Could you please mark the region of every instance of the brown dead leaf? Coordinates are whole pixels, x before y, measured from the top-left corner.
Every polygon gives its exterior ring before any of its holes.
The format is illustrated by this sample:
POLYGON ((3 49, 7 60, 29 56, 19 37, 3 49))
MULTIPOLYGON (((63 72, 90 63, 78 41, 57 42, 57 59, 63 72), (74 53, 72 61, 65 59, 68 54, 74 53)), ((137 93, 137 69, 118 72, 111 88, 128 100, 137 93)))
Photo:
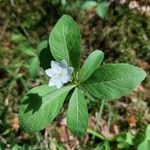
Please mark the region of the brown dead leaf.
POLYGON ((149 63, 145 61, 140 60, 139 59, 138 64, 141 69, 147 70, 150 69, 150 64, 149 63))
POLYGON ((106 121, 101 119, 100 124, 100 131, 104 137, 109 138, 107 139, 112 139, 115 135, 115 133, 110 132, 110 129, 107 124, 106 121))
POLYGON ((78 139, 74 137, 72 133, 71 133, 67 127, 67 125, 66 118, 62 118, 59 122, 56 127, 59 137, 59 139, 64 146, 66 150, 73 150, 77 149, 78 146, 79 148, 79 143, 78 139))
POLYGON ((19 128, 19 120, 17 116, 15 116, 12 121, 12 129, 16 131, 17 132, 19 128))
POLYGON ((96 14, 96 9, 94 8, 87 10, 88 15, 89 19, 93 18, 96 14))
POLYGON ((127 120, 131 128, 132 127, 136 127, 137 121, 137 120, 134 114, 133 114, 129 116, 127 116, 127 120))

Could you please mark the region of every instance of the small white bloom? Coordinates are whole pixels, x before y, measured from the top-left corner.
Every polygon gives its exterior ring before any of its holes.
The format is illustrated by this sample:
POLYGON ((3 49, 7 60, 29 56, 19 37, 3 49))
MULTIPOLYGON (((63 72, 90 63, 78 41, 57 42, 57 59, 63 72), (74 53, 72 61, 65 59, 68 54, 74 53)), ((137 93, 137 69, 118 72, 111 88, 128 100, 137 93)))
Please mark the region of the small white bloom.
POLYGON ((125 4, 127 0, 121 0, 118 2, 122 5, 125 4))
POLYGON ((147 6, 147 8, 146 15, 149 16, 150 16, 150 6, 147 6))
POLYGON ((131 1, 129 4, 129 8, 132 9, 134 9, 139 7, 139 5, 137 1, 131 1))
POLYGON ((57 89, 61 88, 64 84, 69 82, 70 80, 71 82, 71 76, 73 72, 73 68, 72 67, 68 67, 68 66, 65 60, 63 60, 59 63, 55 61, 51 61, 51 68, 50 68, 46 70, 45 71, 46 74, 51 78, 49 82, 49 86, 56 86, 57 89))
POLYGON ((147 6, 142 6, 141 8, 141 12, 144 13, 147 11, 147 6))

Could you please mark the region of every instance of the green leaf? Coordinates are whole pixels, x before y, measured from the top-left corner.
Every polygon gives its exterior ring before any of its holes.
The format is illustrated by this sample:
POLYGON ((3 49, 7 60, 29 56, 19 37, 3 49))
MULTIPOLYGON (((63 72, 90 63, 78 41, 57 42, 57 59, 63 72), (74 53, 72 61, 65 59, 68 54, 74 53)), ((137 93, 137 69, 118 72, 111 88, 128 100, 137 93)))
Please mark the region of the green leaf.
POLYGON ((38 54, 39 56, 40 66, 45 70, 49 68, 50 68, 50 63, 53 59, 54 61, 54 59, 50 51, 49 45, 47 40, 43 40, 45 41, 40 42, 37 48, 38 54))
POLYGON ((30 59, 29 73, 30 72, 32 78, 35 78, 37 76, 39 67, 39 60, 37 56, 33 57, 30 59))
POLYGON ((96 9, 97 14, 103 19, 106 17, 108 9, 108 3, 106 2, 102 2, 100 3, 99 3, 96 9))
POLYGON ((0 150, 4 150, 5 149, 5 145, 1 143, 0 144, 0 150))
POLYGON ((42 50, 48 48, 49 42, 48 44, 48 40, 44 40, 42 41, 38 44, 37 49, 38 55, 41 51, 42 50))
POLYGON ((26 39, 24 35, 18 32, 19 33, 12 33, 11 36, 11 41, 17 44, 19 44, 21 42, 25 41, 26 39))
POLYGON ((88 112, 86 100, 82 92, 79 88, 76 88, 73 93, 69 103, 69 107, 67 113, 67 123, 68 127, 73 134, 77 136, 83 136, 85 133, 87 129, 88 119, 88 112))
POLYGON ((132 135, 130 132, 127 132, 126 135, 126 143, 129 143, 127 144, 132 145, 133 144, 132 135))
POLYGON ((105 150, 111 150, 111 149, 110 145, 108 141, 105 141, 104 144, 105 150))
POLYGON ((146 136, 143 142, 139 144, 138 149, 139 150, 150 150, 150 125, 148 125, 146 129, 145 136, 146 134, 146 136))
POLYGON ((120 142, 122 143, 118 143, 117 146, 119 149, 129 149, 129 147, 130 147, 128 143, 124 142, 120 142))
POLYGON ((17 144, 14 144, 11 148, 11 150, 20 150, 21 148, 22 147, 17 144))
POLYGON ((88 80, 84 82, 82 86, 90 93, 97 98, 102 99, 114 99, 128 94, 136 88, 144 79, 146 75, 146 73, 142 70, 138 68, 128 64, 108 64, 106 65, 100 66, 99 69, 96 70, 88 80))
POLYGON ((79 65, 81 49, 81 38, 80 31, 77 25, 71 17, 67 15, 63 15, 59 20, 51 32, 50 35, 49 39, 50 47, 53 57, 58 61, 65 59, 68 64, 72 65, 75 69, 75 70, 78 69, 79 65))
POLYGON ((91 53, 85 61, 79 72, 79 80, 82 82, 88 79, 92 74, 95 70, 99 68, 102 61, 104 57, 104 56, 103 52, 99 50, 95 50, 95 51, 91 53))
POLYGON ((57 90, 53 87, 49 87, 48 85, 43 85, 34 88, 30 90, 26 96, 25 96, 23 101, 21 105, 20 106, 19 113, 20 123, 22 127, 26 132, 30 132, 30 133, 38 131, 44 128, 50 123, 51 123, 56 116, 59 112, 68 93, 74 86, 68 86, 61 88, 57 90))
POLYGON ((139 133, 138 131, 134 137, 133 141, 134 145, 139 145, 139 143, 141 143, 145 138, 145 134, 143 132, 139 131, 139 133))
POLYGON ((150 150, 150 140, 145 140, 138 146, 138 150, 150 150))
POLYGON ((35 52, 34 51, 33 46, 32 48, 30 44, 26 42, 23 42, 19 44, 18 49, 20 50, 29 56, 36 56, 35 52))
POLYGON ((146 139, 149 140, 150 140, 150 125, 148 125, 146 129, 146 139))
POLYGON ((87 1, 83 3, 82 8, 82 9, 86 10, 91 9, 97 6, 97 2, 95 1, 87 1))

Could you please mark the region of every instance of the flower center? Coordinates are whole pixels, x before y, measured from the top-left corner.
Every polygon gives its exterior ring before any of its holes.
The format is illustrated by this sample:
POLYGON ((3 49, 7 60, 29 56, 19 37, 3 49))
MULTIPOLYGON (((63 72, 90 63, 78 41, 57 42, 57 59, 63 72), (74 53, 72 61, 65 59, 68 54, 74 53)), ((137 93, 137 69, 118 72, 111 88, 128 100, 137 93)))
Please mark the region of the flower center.
POLYGON ((58 74, 58 77, 63 77, 64 75, 64 73, 62 72, 58 72, 57 76, 58 74))

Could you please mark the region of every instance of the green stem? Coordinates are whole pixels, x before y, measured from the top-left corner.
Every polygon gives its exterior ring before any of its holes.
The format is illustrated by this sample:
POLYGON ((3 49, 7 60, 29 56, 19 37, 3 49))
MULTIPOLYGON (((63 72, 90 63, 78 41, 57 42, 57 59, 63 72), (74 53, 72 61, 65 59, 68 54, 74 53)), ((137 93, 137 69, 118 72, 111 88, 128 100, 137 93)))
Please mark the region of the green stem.
POLYGON ((101 139, 104 140, 103 134, 102 136, 100 133, 99 133, 89 128, 87 129, 87 133, 92 134, 92 135, 101 139))
POLYGON ((101 102, 101 104, 100 108, 96 122, 96 130, 100 129, 99 128, 99 121, 101 120, 104 107, 105 103, 105 102, 104 98, 101 102))
POLYGON ((89 93, 85 91, 86 95, 89 99, 90 100, 94 102, 96 101, 94 97, 89 93))
POLYGON ((20 79, 25 89, 25 91, 28 91, 29 89, 24 79, 23 78, 22 76, 20 79))

